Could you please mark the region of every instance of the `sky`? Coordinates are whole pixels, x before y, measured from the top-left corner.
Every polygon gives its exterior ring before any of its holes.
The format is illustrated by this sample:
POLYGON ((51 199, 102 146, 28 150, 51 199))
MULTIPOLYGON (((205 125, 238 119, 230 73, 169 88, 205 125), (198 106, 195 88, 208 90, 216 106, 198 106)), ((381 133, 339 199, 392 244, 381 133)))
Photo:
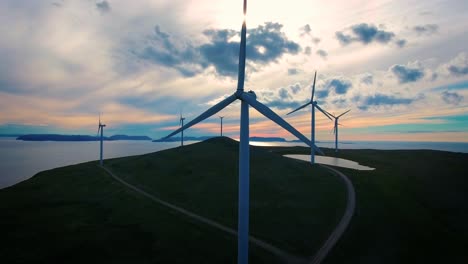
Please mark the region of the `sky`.
MULTIPOLYGON (((187 122, 235 91, 237 84, 237 68, 241 25, 243 20, 241 0, 153 0, 140 1, 94 0, 1 0, 0 7, 0 134, 50 133, 95 135, 100 114, 107 134, 145 135, 155 138, 163 137, 178 127, 181 112, 187 122)), ((321 107, 336 115, 350 109, 340 120, 339 135, 342 140, 441 141, 468 142, 468 1, 407 0, 403 1, 334 1, 295 0, 283 1, 249 0, 247 11, 247 57, 245 89, 255 91, 257 100, 265 104, 304 134, 310 136, 310 106, 287 117, 289 112, 310 100, 313 77, 317 70, 315 99, 321 107)), ((240 103, 237 102, 210 118, 186 131, 185 136, 219 135, 220 125, 219 115, 224 117, 224 134, 234 138, 239 138, 240 103)), ((250 107, 250 135, 283 137, 287 139, 295 138, 250 107)), ((333 140, 333 122, 316 111, 316 140, 333 140)))

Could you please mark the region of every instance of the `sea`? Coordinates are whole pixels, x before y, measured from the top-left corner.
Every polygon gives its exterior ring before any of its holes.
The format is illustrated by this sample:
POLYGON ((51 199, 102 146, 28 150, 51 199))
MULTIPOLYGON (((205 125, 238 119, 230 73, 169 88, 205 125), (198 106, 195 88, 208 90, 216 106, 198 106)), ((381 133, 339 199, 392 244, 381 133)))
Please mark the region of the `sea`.
MULTIPOLYGON (((85 142, 32 141, 22 141, 12 137, 0 137, 0 189, 8 187, 30 178, 39 172, 59 167, 91 161, 99 159, 99 141, 85 142)), ((378 149, 385 150, 408 149, 426 149, 468 153, 468 143, 440 142, 395 142, 373 141, 342 141, 339 146, 342 149, 378 149)), ((104 144, 104 159, 144 154, 163 150, 179 146, 180 142, 124 141, 106 141, 104 144)), ((307 146, 302 142, 251 142, 251 145, 264 146, 307 146)), ((318 147, 334 148, 334 142, 330 141, 317 142, 318 147)), ((184 144, 192 144, 198 141, 188 141, 184 144)))

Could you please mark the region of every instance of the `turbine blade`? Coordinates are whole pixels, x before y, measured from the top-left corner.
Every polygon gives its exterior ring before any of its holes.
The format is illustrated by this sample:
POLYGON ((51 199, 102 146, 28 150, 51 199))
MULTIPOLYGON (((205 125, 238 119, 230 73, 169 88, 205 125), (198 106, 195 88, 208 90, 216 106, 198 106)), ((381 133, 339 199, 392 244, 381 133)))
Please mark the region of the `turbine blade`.
POLYGON ((336 134, 337 130, 337 123, 335 123, 334 128, 334 134, 336 134))
POLYGON ((322 151, 306 137, 298 131, 278 115, 266 106, 262 104, 252 97, 246 93, 243 93, 241 96, 242 99, 259 112, 286 130, 308 145, 314 148, 317 153, 324 155, 322 151))
POLYGON ((247 2, 248 1, 244 0, 243 11, 244 17, 246 15, 247 9, 247 2))
POLYGON ((167 136, 161 139, 166 139, 172 137, 172 136, 177 134, 183 130, 187 129, 192 126, 200 122, 217 113, 237 99, 236 94, 233 94, 227 98, 217 104, 213 106, 197 117, 183 126, 171 133, 167 136))
POLYGON ((307 103, 292 111, 287 114, 288 115, 293 113, 309 105, 310 104, 312 103, 310 102, 307 103))
POLYGON ((349 112, 351 109, 347 110, 347 111, 343 113, 336 117, 338 118, 349 112))
POLYGON ((325 111, 321 108, 318 106, 318 104, 313 105, 320 111, 328 118, 331 120, 333 119, 328 115, 326 111, 325 111))
POLYGON ((311 102, 313 101, 315 88, 316 78, 317 71, 315 71, 314 79, 313 83, 312 92, 311 98, 311 102))
MULTIPOLYGON (((238 81, 237 90, 242 91, 244 90, 245 69, 246 55, 246 24, 245 20, 243 21, 241 32, 241 38, 239 54, 238 75, 238 81)), ((244 0, 244 8, 246 8, 246 3, 244 0)))
POLYGON ((334 118, 336 118, 336 116, 335 116, 329 112, 323 109, 328 115, 334 118))

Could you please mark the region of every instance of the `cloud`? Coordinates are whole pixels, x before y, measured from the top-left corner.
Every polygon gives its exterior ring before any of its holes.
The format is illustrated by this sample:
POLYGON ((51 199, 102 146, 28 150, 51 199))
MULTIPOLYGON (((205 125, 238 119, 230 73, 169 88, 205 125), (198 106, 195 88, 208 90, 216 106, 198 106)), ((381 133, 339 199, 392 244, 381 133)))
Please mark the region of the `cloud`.
POLYGON ((412 102, 416 100, 415 98, 399 98, 392 95, 388 95, 382 94, 379 93, 374 95, 362 97, 357 96, 359 97, 353 98, 356 100, 360 102, 360 106, 358 106, 359 109, 364 110, 368 110, 371 106, 400 105, 408 105, 412 103, 412 102))
POLYGON ((309 35, 310 35, 311 31, 311 28, 309 24, 306 24, 306 25, 300 28, 300 36, 309 35))
POLYGON ((321 49, 320 49, 316 51, 316 54, 322 57, 322 58, 326 58, 328 55, 329 54, 325 51, 321 49))
POLYGON ((363 78, 362 76, 361 82, 365 84, 369 85, 373 84, 373 75, 369 73, 367 73, 363 78))
POLYGON ((295 83, 297 84, 291 85, 289 87, 293 94, 297 94, 302 88, 300 84, 299 83, 295 83))
POLYGON ((393 73, 398 79, 400 84, 404 83, 413 82, 417 81, 423 77, 424 77, 424 71, 421 69, 416 68, 412 68, 401 65, 393 65, 390 69, 393 73))
POLYGON ((307 55, 310 55, 311 53, 311 48, 312 47, 308 46, 306 48, 305 46, 305 51, 303 52, 307 55))
POLYGON ((337 94, 344 94, 352 87, 352 83, 349 80, 343 79, 334 78, 334 79, 329 80, 326 86, 328 91, 329 90, 333 91, 337 94))
POLYGON ((278 92, 279 97, 284 100, 293 98, 290 96, 288 91, 284 88, 280 88, 280 90, 278 92))
POLYGON ((261 98, 261 101, 264 102, 267 106, 275 108, 281 110, 287 109, 296 108, 305 103, 304 101, 294 101, 294 97, 302 91, 302 86, 298 83, 284 87, 282 87, 277 90, 277 92, 273 92, 269 90, 265 90, 257 92, 257 98, 261 98))
POLYGON ((425 25, 418 25, 413 27, 413 31, 414 31, 419 35, 424 35, 422 34, 429 35, 433 34, 437 32, 439 27, 438 26, 437 24, 427 24, 425 25))
POLYGON ((468 55, 464 52, 463 52, 459 54, 453 59, 445 66, 449 73, 454 76, 463 76, 468 74, 468 55))
MULTIPOLYGON (((198 46, 196 46, 189 42, 184 43, 178 40, 173 40, 169 34, 162 32, 156 25, 154 33, 150 38, 151 43, 144 48, 142 52, 135 52, 141 58, 163 66, 175 68, 183 75, 189 77, 201 72, 212 65, 218 75, 236 77, 238 70, 239 42, 231 39, 239 34, 239 32, 227 29, 214 29, 206 30, 202 33, 209 38, 209 42, 198 46)), ((282 25, 278 23, 267 22, 253 29, 248 30, 247 41, 249 44, 246 51, 248 55, 247 62, 253 63, 252 68, 256 69, 260 65, 265 65, 274 62, 285 54, 296 54, 300 51, 300 47, 297 43, 288 40, 285 34, 281 31, 282 25)))
POLYGON ((161 31, 158 25, 154 29, 154 34, 150 37, 151 44, 138 54, 137 54, 140 58, 168 67, 172 67, 178 70, 183 76, 189 77, 201 72, 202 68, 206 68, 206 64, 197 65, 196 60, 200 61, 200 55, 190 43, 181 44, 179 41, 176 45, 176 42, 172 41, 170 35, 161 31))
POLYGON ((337 38, 342 45, 346 45, 350 44, 353 40, 353 39, 350 35, 346 35, 342 32, 339 31, 335 33, 336 38, 337 38))
POLYGON ((321 39, 317 37, 313 37, 312 40, 313 43, 318 44, 321 40, 321 39))
POLYGON ((455 92, 444 91, 441 96, 445 103, 446 102, 448 104, 457 105, 462 101, 464 97, 455 92))
POLYGON ((395 44, 399 47, 401 48, 405 46, 407 42, 405 39, 402 39, 395 41, 395 44))
POLYGON ((109 3, 106 1, 101 1, 103 2, 98 2, 95 4, 97 9, 98 9, 98 11, 102 14, 110 12, 111 8, 109 3))
POLYGON ((288 71, 288 75, 297 75, 299 71, 295 68, 289 68, 288 71))
MULTIPOLYGON (((351 26, 347 33, 340 31, 335 32, 336 37, 342 45, 347 45, 353 42, 360 42, 366 45, 375 42, 383 44, 386 44, 390 42, 396 37, 395 33, 378 28, 374 25, 365 23, 362 23, 351 26)), ((400 46, 405 44, 404 40, 399 40, 395 43, 400 46)))

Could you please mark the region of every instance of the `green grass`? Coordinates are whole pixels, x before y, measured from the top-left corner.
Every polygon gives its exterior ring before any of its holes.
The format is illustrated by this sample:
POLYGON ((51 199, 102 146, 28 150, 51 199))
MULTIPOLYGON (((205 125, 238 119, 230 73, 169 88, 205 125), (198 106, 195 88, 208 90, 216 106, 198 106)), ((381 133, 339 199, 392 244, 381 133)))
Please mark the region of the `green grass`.
MULTIPOLYGON (((347 169, 338 169, 350 177, 356 190, 357 208, 349 229, 324 263, 468 263, 468 255, 466 250, 468 243, 468 154, 423 150, 341 150, 338 157, 354 160, 366 166, 376 167, 375 171, 358 171, 347 169)), ((294 153, 309 153, 308 148, 272 148, 274 152, 281 154, 294 153)), ((336 155, 332 150, 325 150, 329 156, 336 155)))
MULTIPOLYGON (((237 243, 236 238, 159 205, 115 181, 93 162, 89 162, 42 172, 26 181, 0 191, 0 231, 2 235, 0 247, 0 258, 3 263, 50 263, 54 262, 83 263, 95 262, 106 263, 236 263, 237 243)), ((317 166, 312 167, 307 163, 283 158, 277 154, 253 147, 251 151, 251 234, 293 254, 304 256, 311 256, 333 228, 341 216, 345 203, 345 191, 340 179, 317 166)), ((131 183, 158 197, 228 226, 237 229, 237 178, 238 146, 236 142, 223 138, 151 154, 110 160, 105 163, 114 173, 131 183)), ((252 263, 273 263, 281 261, 269 253, 254 246, 250 246, 250 259, 252 263)))

